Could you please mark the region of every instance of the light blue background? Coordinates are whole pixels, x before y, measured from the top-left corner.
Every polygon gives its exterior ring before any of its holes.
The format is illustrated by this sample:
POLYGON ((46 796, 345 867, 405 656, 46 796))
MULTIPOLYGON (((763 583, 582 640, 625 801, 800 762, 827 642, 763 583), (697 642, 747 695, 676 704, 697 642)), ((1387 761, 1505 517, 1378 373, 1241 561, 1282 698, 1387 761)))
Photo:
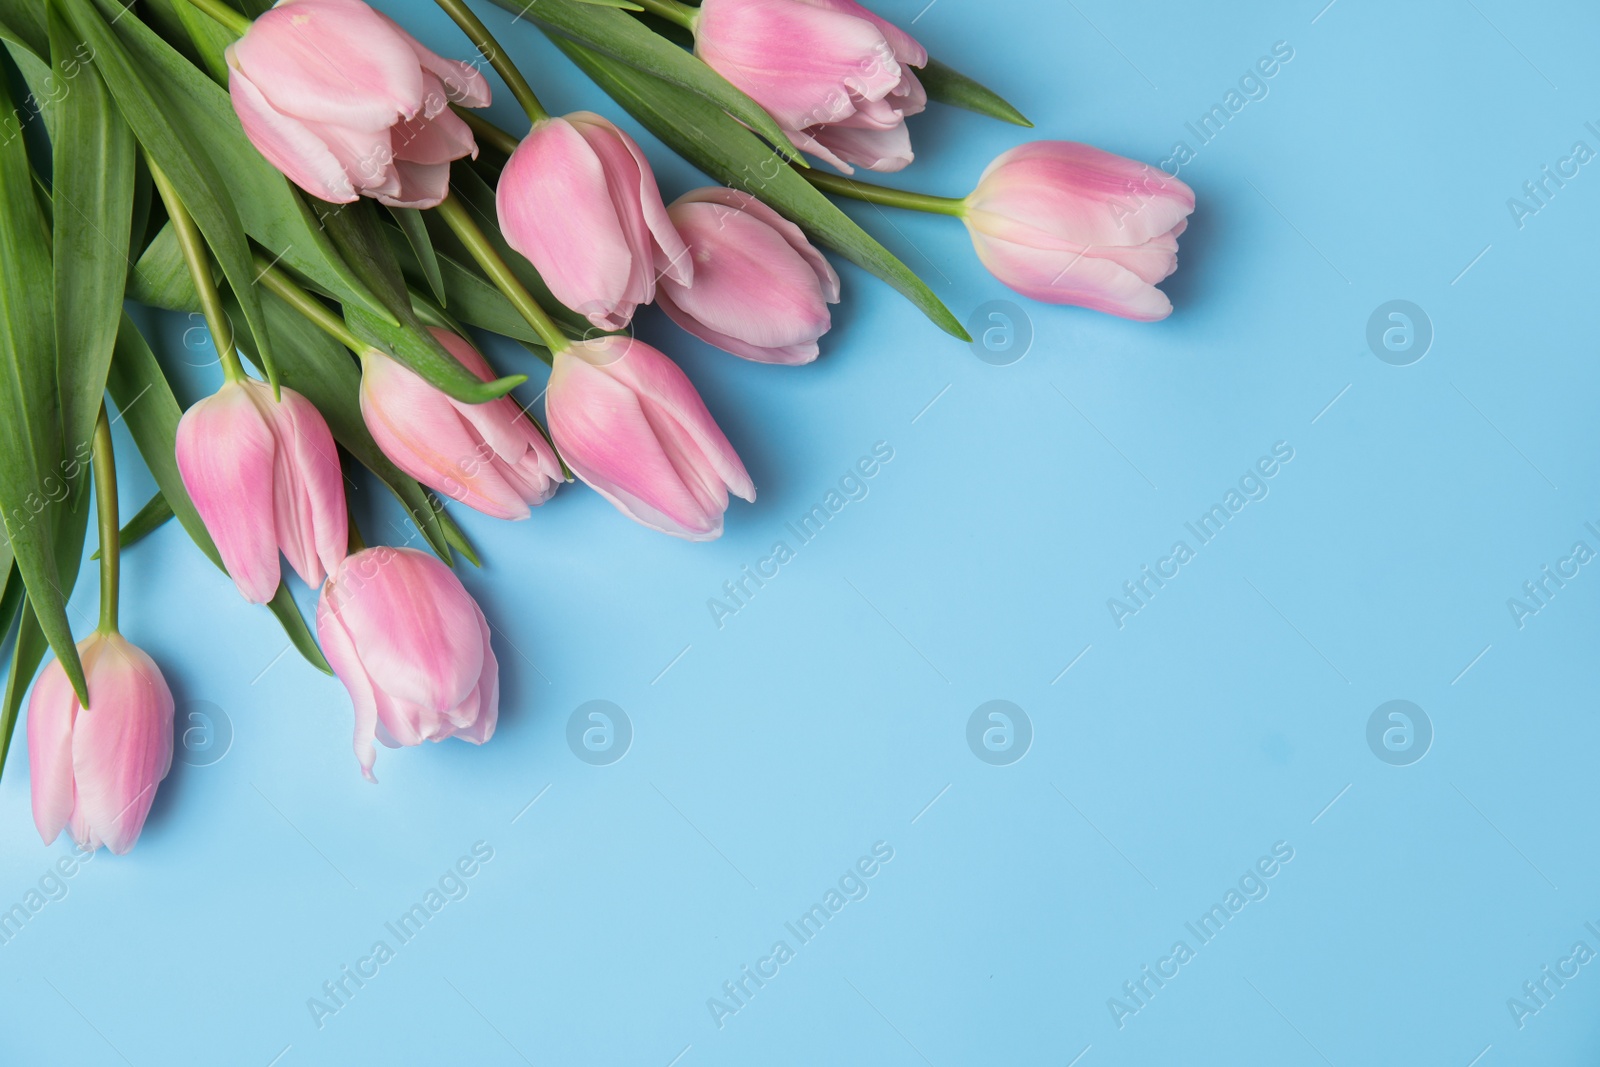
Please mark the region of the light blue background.
MULTIPOLYGON (((1589 964, 1519 1029, 1506 1003, 1581 940, 1600 951, 1594 776, 1600 565, 1590 564, 1519 630, 1506 601, 1600 525, 1595 307, 1600 165, 1590 164, 1519 229, 1506 201, 1600 125, 1593 5, 1470 0, 1226 4, 881 0, 939 56, 1009 95, 1048 137, 1077 138, 1157 164, 1277 41, 1295 55, 1181 172, 1199 197, 1164 324, 1146 325, 1014 299, 977 264, 959 224, 851 209, 964 317, 992 298, 1024 304, 1036 339, 1020 363, 990 366, 853 267, 822 361, 801 370, 750 365, 692 342, 651 311, 638 328, 681 360, 746 460, 761 497, 732 506, 721 542, 684 545, 621 520, 594 494, 575 486, 516 527, 458 512, 487 565, 464 578, 494 623, 505 691, 493 742, 379 752, 376 788, 358 775, 344 690, 312 671, 171 525, 125 557, 124 631, 162 663, 184 713, 199 701, 224 709, 235 737, 219 763, 175 766, 135 852, 95 858, 0 951, 5 1063, 927 1064, 1582 1064, 1600 1057, 1600 964, 1589 964), (819 536, 719 630, 706 605, 881 440, 895 456, 819 536), (1294 459, 1122 629, 1105 605, 1279 441, 1294 459), (320 1029, 306 1002, 357 960, 478 841, 494 859, 320 1029), (1393 298, 1420 304, 1436 331, 1427 357, 1407 367, 1378 361, 1364 339, 1369 314, 1393 298), (590 699, 614 700, 633 722, 632 750, 609 767, 580 763, 565 741, 568 716, 590 699), (1367 747, 1367 718, 1391 698, 1424 708, 1437 736, 1420 763, 1391 767, 1367 747), (991 767, 967 748, 967 718, 992 698, 1023 707, 1036 735, 1019 763, 991 767), (805 946, 784 929, 880 840, 894 850, 868 887, 805 946), (1186 929, 1279 841, 1295 850, 1268 887, 1204 947, 1186 929), (1106 1003, 1182 938, 1197 955, 1120 1029, 1106 1003), (796 956, 719 1029, 706 1003, 782 938, 796 956)), ((935 105, 911 123, 919 158, 904 184, 955 196, 1024 131, 935 105)), ((0 790, 0 908, 20 900, 68 846, 42 847, 30 821, 22 728, 0 790)), ((554 109, 617 110, 531 28, 483 10, 554 109)), ((216 378, 170 317, 155 337, 198 397, 216 378)), ((468 53, 447 21, 422 0, 384 5, 445 53, 468 53)), ((669 200, 702 179, 643 136, 669 200)), ((368 535, 403 541, 397 510, 367 489, 368 535)), ((151 485, 129 458, 122 505, 132 513, 151 485)), ((73 603, 88 618, 97 582, 87 571, 73 603)), ((527 357, 500 346, 499 364, 543 376, 527 357)))

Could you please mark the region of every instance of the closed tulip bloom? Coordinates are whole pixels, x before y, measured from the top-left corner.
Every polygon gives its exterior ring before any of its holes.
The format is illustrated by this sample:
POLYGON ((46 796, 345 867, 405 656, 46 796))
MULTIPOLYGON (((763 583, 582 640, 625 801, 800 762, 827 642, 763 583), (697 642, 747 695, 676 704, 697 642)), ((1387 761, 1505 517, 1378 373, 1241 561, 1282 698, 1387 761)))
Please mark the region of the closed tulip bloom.
POLYGON ((65 827, 80 846, 91 851, 103 845, 118 855, 129 852, 142 830, 157 788, 170 769, 173 749, 174 699, 160 671, 148 655, 117 633, 96 632, 78 644, 91 707, 86 709, 79 702, 58 660, 52 660, 39 676, 29 700, 27 734, 34 822, 45 844, 51 844, 65 827))
POLYGON ((280 579, 279 551, 307 584, 315 589, 345 554, 348 529, 342 471, 332 435, 316 406, 291 389, 283 388, 277 401, 266 383, 246 378, 225 383, 217 393, 196 403, 183 416, 177 429, 176 454, 182 480, 240 593, 254 603, 266 603, 275 595, 280 579))
POLYGON ((926 66, 927 51, 907 33, 851 0, 704 0, 695 27, 696 55, 771 113, 797 147, 821 157, 849 174, 854 164, 878 171, 898 171, 914 159, 904 119, 925 109, 927 96, 912 68, 926 66))
POLYGON ((364 776, 374 782, 375 738, 389 747, 412 746, 455 736, 478 745, 492 737, 498 716, 498 666, 485 616, 450 568, 433 556, 411 549, 380 546, 353 553, 330 575, 317 609, 317 631, 328 660, 350 695, 355 711, 354 748, 364 776))
POLYGON ((470 128, 448 107, 452 102, 480 108, 490 104, 490 86, 472 65, 438 56, 385 16, 358 0, 281 0, 226 50, 231 101, 248 137, 267 160, 308 193, 327 201, 345 203, 366 195, 390 206, 426 208, 436 206, 447 194, 450 161, 478 153, 470 128))
POLYGON ((746 359, 764 363, 803 364, 818 357, 818 338, 832 326, 828 305, 839 301, 840 283, 836 272, 797 226, 754 197, 728 188, 708 187, 684 195, 669 208, 670 218, 689 246, 695 273, 692 287, 663 278, 658 296, 661 306, 679 326, 708 343, 746 359))
MULTIPOLYGON (((565 477, 547 439, 509 396, 476 405, 454 400, 387 355, 372 349, 363 356, 360 401, 363 417, 379 448, 402 470, 424 484, 476 510, 501 519, 526 519, 532 507, 548 500, 565 477)), ((434 327, 433 334, 466 367, 484 381, 494 380, 492 369, 471 344, 454 333, 434 327)))
POLYGON ((966 202, 965 219, 981 261, 997 278, 1021 294, 1044 302, 1077 305, 1140 321, 1157 321, 1171 314, 1171 302, 1155 285, 1176 271, 1178 240, 1196 203, 1188 185, 1152 167, 1076 142, 1042 141, 1016 146, 993 161, 966 202))
POLYGON ((658 273, 688 286, 693 270, 683 242, 671 223, 646 156, 629 136, 601 116, 586 111, 539 121, 514 151, 500 177, 496 195, 498 221, 508 244, 531 261, 558 301, 586 316, 595 326, 605 330, 621 329, 630 321, 637 306, 654 301, 658 273))
POLYGON ((629 337, 605 336, 567 348, 556 355, 547 392, 547 423, 560 453, 577 476, 635 521, 665 533, 695 542, 720 537, 730 492, 748 501, 755 500, 755 488, 745 468, 685 374, 660 351, 629 337))

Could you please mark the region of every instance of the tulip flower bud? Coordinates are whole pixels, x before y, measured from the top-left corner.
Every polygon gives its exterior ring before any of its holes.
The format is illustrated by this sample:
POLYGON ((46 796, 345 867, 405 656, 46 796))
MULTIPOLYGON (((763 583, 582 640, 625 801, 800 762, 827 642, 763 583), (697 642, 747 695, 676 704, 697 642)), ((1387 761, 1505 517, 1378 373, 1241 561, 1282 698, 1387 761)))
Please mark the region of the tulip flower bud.
POLYGON ((832 326, 828 304, 839 302, 840 284, 836 272, 797 226, 751 195, 722 187, 707 187, 690 192, 672 204, 668 214, 687 244, 694 263, 694 284, 688 287, 663 277, 658 296, 662 308, 682 328, 705 342, 744 358, 763 363, 802 364, 817 358, 817 339, 832 326))
POLYGON ((696 23, 696 55, 768 111, 798 147, 824 159, 846 173, 853 173, 851 163, 878 171, 899 171, 914 159, 904 118, 925 110, 927 95, 912 69, 928 63, 927 51, 909 34, 851 0, 703 0, 696 23))
POLYGON ((452 102, 480 108, 490 104, 490 87, 473 65, 437 56, 385 16, 358 0, 280 0, 226 50, 231 100, 248 137, 267 160, 308 193, 327 201, 346 203, 368 195, 389 206, 426 208, 436 206, 447 194, 450 161, 478 152, 470 128, 448 108, 452 102))
POLYGON ((279 549, 302 579, 314 589, 346 553, 348 531, 342 470, 332 435, 316 406, 291 389, 283 388, 277 401, 266 383, 246 378, 225 383, 217 393, 192 405, 179 422, 176 444, 177 462, 185 486, 241 594, 254 603, 267 603, 275 594, 280 581, 279 549))
POLYGON ((684 373, 660 351, 629 337, 605 336, 569 347, 556 355, 547 393, 547 421, 558 450, 574 473, 632 519, 656 530, 692 541, 707 541, 721 536, 729 492, 753 502, 756 490, 744 466, 684 373))
MULTIPOLYGON (((514 400, 507 396, 478 405, 454 400, 384 353, 372 349, 363 356, 360 401, 363 417, 379 448, 401 469, 424 484, 476 510, 498 518, 516 520, 528 518, 531 509, 551 497, 565 477, 550 444, 514 400)), ((491 367, 468 341, 444 329, 432 328, 432 333, 461 363, 485 382, 495 379, 491 367)))
POLYGON ((455 736, 479 745, 491 738, 498 718, 498 666, 485 616, 450 568, 431 555, 412 549, 379 546, 352 553, 334 570, 323 590, 317 613, 317 631, 328 661, 351 696, 355 712, 354 748, 364 776, 374 782, 375 737, 389 747, 411 746, 455 736))
POLYGON ((537 122, 507 162, 496 189, 499 225, 508 244, 531 261, 558 301, 586 316, 598 328, 612 331, 627 326, 637 306, 654 300, 658 273, 687 286, 692 281, 692 266, 681 238, 671 224, 646 156, 629 136, 601 116, 585 111, 537 122))
POLYGON ((148 655, 119 634, 95 632, 78 644, 91 707, 86 709, 79 702, 58 659, 50 662, 39 676, 29 700, 27 734, 34 822, 45 844, 51 844, 65 827, 81 847, 92 850, 103 844, 119 856, 130 850, 141 832, 157 788, 170 769, 173 750, 174 699, 160 671, 148 655))
POLYGON ((1177 241, 1196 202, 1187 184, 1148 166, 1078 142, 1042 141, 1017 146, 991 162, 966 202, 965 220, 981 261, 997 278, 1021 294, 1044 302, 1082 306, 1139 321, 1157 321, 1171 314, 1171 301, 1154 286, 1176 270, 1177 241))

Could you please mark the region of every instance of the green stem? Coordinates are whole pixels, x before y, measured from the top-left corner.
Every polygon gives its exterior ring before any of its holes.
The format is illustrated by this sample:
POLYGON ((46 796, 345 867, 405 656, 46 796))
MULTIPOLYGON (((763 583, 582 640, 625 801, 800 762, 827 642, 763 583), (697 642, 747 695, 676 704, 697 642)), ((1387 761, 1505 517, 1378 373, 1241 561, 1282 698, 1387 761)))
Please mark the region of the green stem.
POLYGON ((875 204, 928 213, 962 217, 966 211, 966 199, 938 197, 925 194, 879 186, 836 175, 797 169, 799 174, 820 190, 853 199, 875 204))
POLYGON ((549 114, 543 107, 524 77, 487 28, 463 0, 436 0, 437 4, 455 21, 483 57, 487 59, 506 84, 529 117, 530 122, 536 123, 549 118, 549 114))
POLYGON ((568 348, 571 343, 547 312, 540 306, 505 262, 472 217, 470 210, 451 192, 436 209, 441 217, 462 242, 491 280, 511 302, 540 338, 552 357, 568 348))
POLYGON ((120 573, 120 536, 115 465, 111 435, 103 403, 98 416, 92 446, 92 464, 97 508, 100 549, 100 617, 98 629, 101 634, 117 633, 120 573))
POLYGON ((696 27, 699 11, 692 6, 672 0, 633 0, 650 13, 674 23, 694 33, 696 27))
POLYGON ((520 143, 515 136, 495 125, 475 110, 457 105, 451 105, 457 116, 463 119, 471 129, 479 142, 487 144, 502 154, 508 157, 516 150, 520 143))
POLYGON ((350 331, 341 318, 313 295, 299 286, 283 271, 258 254, 254 259, 258 270, 258 282, 281 298, 303 316, 330 336, 358 355, 372 347, 350 331))
POLYGON ((205 243, 193 218, 188 212, 168 178, 154 160, 147 155, 148 168, 165 206, 200 300, 201 308, 211 333, 227 382, 237 382, 247 377, 235 349, 231 327, 219 293, 212 277, 205 243))
POLYGON ((240 36, 244 35, 252 25, 252 20, 235 10, 222 0, 186 0, 194 7, 240 36))

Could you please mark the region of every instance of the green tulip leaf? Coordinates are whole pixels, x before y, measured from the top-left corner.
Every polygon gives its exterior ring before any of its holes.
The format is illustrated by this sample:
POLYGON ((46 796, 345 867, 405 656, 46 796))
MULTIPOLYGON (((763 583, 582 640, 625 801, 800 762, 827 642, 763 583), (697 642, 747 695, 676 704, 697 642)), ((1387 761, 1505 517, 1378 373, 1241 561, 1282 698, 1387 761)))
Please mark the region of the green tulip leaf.
POLYGON ((1019 126, 1031 128, 1034 124, 1005 99, 975 80, 957 71, 936 59, 930 59, 926 66, 917 72, 929 99, 998 119, 1019 126))

